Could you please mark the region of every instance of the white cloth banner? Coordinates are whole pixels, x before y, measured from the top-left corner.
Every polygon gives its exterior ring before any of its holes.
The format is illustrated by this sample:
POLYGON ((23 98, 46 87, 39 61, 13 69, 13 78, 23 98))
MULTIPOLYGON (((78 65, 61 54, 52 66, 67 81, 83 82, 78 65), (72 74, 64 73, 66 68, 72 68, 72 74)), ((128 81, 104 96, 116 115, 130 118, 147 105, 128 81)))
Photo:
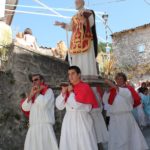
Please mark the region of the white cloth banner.
POLYGON ((5 6, 6 0, 0 0, 0 18, 5 16, 5 6))

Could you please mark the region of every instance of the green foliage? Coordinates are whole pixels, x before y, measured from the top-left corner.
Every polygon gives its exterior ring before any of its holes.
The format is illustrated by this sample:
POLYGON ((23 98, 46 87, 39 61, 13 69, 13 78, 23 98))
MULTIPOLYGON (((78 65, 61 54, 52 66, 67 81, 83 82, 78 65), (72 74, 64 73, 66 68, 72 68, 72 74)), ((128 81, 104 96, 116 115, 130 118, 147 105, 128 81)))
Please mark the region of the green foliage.
MULTIPOLYGON (((98 52, 106 52, 106 43, 102 42, 99 42, 98 47, 98 52)), ((112 52, 112 44, 110 43, 109 42, 110 52, 112 52)))
POLYGON ((6 54, 7 56, 8 48, 6 47, 1 47, 0 50, 0 57, 4 57, 5 59, 6 54))
POLYGON ((12 36, 10 30, 9 30, 4 26, 5 27, 0 30, 0 35, 1 33, 2 38, 0 38, 0 57, 5 60, 9 49, 11 44, 12 44, 12 36))

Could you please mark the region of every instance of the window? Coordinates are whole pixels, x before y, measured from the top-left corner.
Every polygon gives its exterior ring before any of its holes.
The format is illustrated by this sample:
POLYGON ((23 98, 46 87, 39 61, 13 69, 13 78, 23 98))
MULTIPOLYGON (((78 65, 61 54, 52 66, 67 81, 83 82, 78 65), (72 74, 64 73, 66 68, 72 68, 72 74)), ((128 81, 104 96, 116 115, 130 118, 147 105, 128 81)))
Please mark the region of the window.
POLYGON ((142 44, 138 45, 137 49, 138 47, 138 52, 141 53, 143 53, 145 50, 145 45, 143 44, 142 44))

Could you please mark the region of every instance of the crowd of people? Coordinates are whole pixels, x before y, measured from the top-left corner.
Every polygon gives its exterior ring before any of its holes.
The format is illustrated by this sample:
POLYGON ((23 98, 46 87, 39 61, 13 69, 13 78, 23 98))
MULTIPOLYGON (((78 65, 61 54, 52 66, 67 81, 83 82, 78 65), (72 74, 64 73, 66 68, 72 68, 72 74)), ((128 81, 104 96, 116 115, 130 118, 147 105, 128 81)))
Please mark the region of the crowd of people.
POLYGON ((107 90, 103 92, 98 85, 96 94, 93 87, 91 87, 86 83, 81 80, 82 77, 80 68, 76 66, 71 66, 68 70, 68 75, 69 83, 63 83, 60 85, 62 89, 61 93, 55 100, 53 92, 51 88, 45 83, 42 75, 38 74, 34 74, 30 77, 30 81, 33 83, 32 86, 31 91, 26 98, 22 100, 21 107, 24 113, 29 119, 29 129, 26 137, 25 146, 24 150, 46 150, 50 149, 54 150, 58 150, 57 141, 53 130, 53 126, 55 123, 55 117, 54 110, 55 104, 58 110, 66 109, 66 113, 63 120, 60 139, 59 150, 99 150, 103 150, 103 143, 108 143, 108 150, 147 150, 148 148, 147 144, 143 135, 134 117, 133 113, 133 109, 138 109, 142 105, 144 105, 144 111, 149 119, 149 107, 150 99, 145 98, 148 91, 144 84, 139 88, 140 94, 136 92, 133 87, 127 84, 127 76, 123 73, 117 73, 115 78, 115 82, 106 79, 105 82, 108 86, 107 90), (104 118, 101 116, 99 118, 98 109, 105 110, 107 114, 104 118), (102 146, 97 146, 100 142, 102 146), (108 130, 107 132, 106 125, 107 123, 108 130), (103 123, 105 118, 106 124, 103 123), (144 95, 141 95, 142 91, 144 95), (100 122, 98 121, 100 118, 100 122))
MULTIPOLYGON (((72 31, 70 46, 68 54, 68 58, 70 66, 67 73, 69 82, 60 84, 61 89, 60 94, 55 100, 52 89, 45 83, 42 75, 36 74, 31 75, 30 80, 33 83, 30 91, 26 98, 21 101, 21 107, 23 112, 29 119, 29 127, 25 141, 24 150, 79 150, 103 150, 103 144, 108 142, 108 150, 148 150, 149 148, 140 128, 133 114, 135 110, 147 114, 149 99, 147 96, 147 89, 145 86, 139 89, 139 94, 129 83, 125 74, 121 72, 116 74, 114 82, 107 79, 105 81, 107 88, 104 92, 98 81, 94 84, 90 84, 92 80, 99 81, 96 59, 98 52, 98 45, 95 20, 95 14, 93 10, 84 9, 85 1, 83 0, 75 0, 75 5, 78 12, 73 16, 70 24, 62 22, 56 21, 54 25, 59 26, 68 31, 72 31), (55 116, 54 109, 55 105, 58 111, 66 110, 61 129, 60 142, 58 147, 53 127, 55 123, 55 116)), ((139 115, 142 113, 138 113, 138 118, 143 118, 139 115)), ((146 118, 149 118, 148 114, 146 118)))
POLYGON ((147 126, 150 126, 150 82, 148 81, 146 82, 142 82, 140 87, 137 89, 137 93, 138 92, 141 99, 141 104, 138 108, 133 111, 135 117, 138 122, 139 126, 140 124, 141 129, 142 129, 147 126))

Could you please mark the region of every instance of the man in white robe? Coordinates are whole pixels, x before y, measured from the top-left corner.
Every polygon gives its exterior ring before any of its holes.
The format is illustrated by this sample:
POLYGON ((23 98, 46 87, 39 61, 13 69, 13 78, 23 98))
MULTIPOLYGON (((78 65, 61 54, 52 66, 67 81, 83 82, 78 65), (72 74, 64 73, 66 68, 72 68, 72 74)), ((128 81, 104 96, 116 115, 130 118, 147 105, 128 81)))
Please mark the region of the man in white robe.
POLYGON ((53 126, 55 122, 54 111, 54 96, 53 92, 48 86, 43 83, 43 79, 41 75, 37 74, 34 75, 33 74, 31 79, 33 83, 33 86, 29 95, 22 103, 21 106, 24 113, 29 114, 29 128, 26 137, 24 148, 24 150, 58 150, 58 148, 56 138, 53 130, 53 126))
POLYGON ((95 20, 95 15, 94 11, 90 10, 86 10, 84 7, 85 2, 83 1, 85 0, 76 0, 75 3, 77 11, 78 11, 77 14, 72 17, 72 20, 70 24, 63 23, 56 21, 55 24, 56 25, 60 26, 65 29, 69 31, 72 31, 72 35, 70 44, 69 53, 71 64, 71 65, 75 65, 79 67, 82 71, 82 77, 85 78, 96 78, 98 75, 96 64, 96 60, 95 58, 97 55, 98 48, 97 41, 96 29, 95 20))
POLYGON ((94 122, 94 125, 96 133, 97 141, 99 150, 103 150, 103 146, 104 142, 106 144, 108 141, 109 136, 108 133, 105 121, 104 120, 102 113, 103 108, 102 103, 102 96, 103 94, 101 89, 99 88, 101 87, 92 87, 92 89, 94 93, 94 94, 96 97, 97 103, 98 101, 99 106, 98 108, 92 109, 91 114, 92 117, 94 122))
POLYGON ((56 102, 56 107, 60 110, 62 110, 66 108, 66 113, 63 122, 62 126, 60 142, 60 146, 59 150, 98 150, 96 137, 92 118, 90 114, 91 111, 93 107, 97 108, 98 104, 95 98, 94 94, 88 84, 85 83, 81 81, 81 73, 80 69, 76 66, 73 66, 69 68, 68 73, 70 82, 73 86, 66 86, 62 85, 62 90, 61 94, 57 97, 56 102))
POLYGON ((116 76, 116 81, 117 85, 115 85, 109 81, 105 81, 113 88, 110 91, 109 100, 108 98, 109 110, 110 119, 109 130, 109 136, 108 150, 147 150, 149 149, 146 142, 144 137, 137 123, 134 118, 132 113, 133 107, 137 107, 140 103, 140 98, 136 91, 135 91, 133 87, 126 85, 127 78, 125 74, 123 73, 118 73, 116 76))

